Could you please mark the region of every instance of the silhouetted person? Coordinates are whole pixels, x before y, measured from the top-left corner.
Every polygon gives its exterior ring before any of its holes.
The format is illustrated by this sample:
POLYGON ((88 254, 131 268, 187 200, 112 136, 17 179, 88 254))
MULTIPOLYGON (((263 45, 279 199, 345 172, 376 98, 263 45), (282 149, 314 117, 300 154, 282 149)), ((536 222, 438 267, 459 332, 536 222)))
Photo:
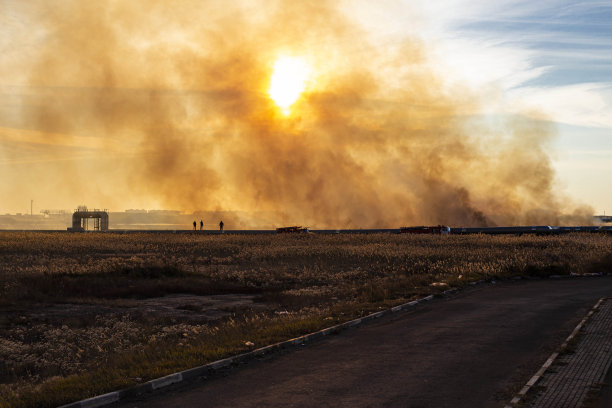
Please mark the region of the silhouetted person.
POLYGON ((221 220, 219 224, 220 231, 223 232, 223 230, 224 224, 222 220, 221 220))
POLYGON ((196 222, 194 219, 193 224, 193 230, 196 231, 196 222))
POLYGON ((203 224, 204 226, 203 221, 202 219, 200 222, 200 231, 204 230, 203 229, 203 224))

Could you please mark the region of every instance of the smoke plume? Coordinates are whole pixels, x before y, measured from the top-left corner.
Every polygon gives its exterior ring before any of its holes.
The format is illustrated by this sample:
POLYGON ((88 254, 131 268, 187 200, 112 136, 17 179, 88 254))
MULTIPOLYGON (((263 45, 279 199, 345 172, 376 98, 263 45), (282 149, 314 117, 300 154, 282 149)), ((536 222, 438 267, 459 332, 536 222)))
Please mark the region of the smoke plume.
POLYGON ((41 42, 32 46, 23 59, 15 58, 10 67, 21 72, 29 91, 18 92, 19 113, 0 115, 1 126, 35 133, 51 162, 46 168, 56 180, 53 192, 91 203, 94 198, 108 206, 126 208, 142 196, 166 208, 185 210, 230 210, 271 213, 277 225, 301 224, 313 227, 395 227, 412 224, 444 224, 462 226, 560 223, 563 200, 555 191, 554 175, 547 149, 555 131, 548 122, 533 115, 516 116, 485 124, 476 119, 485 98, 471 91, 449 89, 427 59, 428 47, 420 39, 406 37, 383 43, 345 15, 336 1, 296 2, 287 1, 241 2, 181 0, 113 1, 56 0, 13 4, 25 16, 21 23, 37 28, 41 42), (286 117, 267 95, 272 68, 279 55, 304 57, 314 73, 305 92, 286 117), (67 153, 85 155, 81 161, 52 161, 67 153))

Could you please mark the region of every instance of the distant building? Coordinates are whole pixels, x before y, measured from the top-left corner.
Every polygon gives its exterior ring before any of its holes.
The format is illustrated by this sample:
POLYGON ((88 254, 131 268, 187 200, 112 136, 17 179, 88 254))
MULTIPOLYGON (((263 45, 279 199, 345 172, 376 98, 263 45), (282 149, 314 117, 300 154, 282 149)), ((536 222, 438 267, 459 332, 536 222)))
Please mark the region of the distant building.
POLYGON ((148 213, 150 214, 169 215, 180 215, 182 212, 178 210, 149 210, 148 213))
POLYGON ((135 214, 146 214, 147 212, 147 210, 143 209, 129 209, 124 211, 126 212, 124 213, 135 214))
POLYGON ((100 210, 96 209, 92 210, 88 210, 86 206, 79 206, 72 216, 72 226, 67 229, 73 232, 85 231, 89 229, 88 221, 92 218, 94 222, 93 229, 95 231, 107 231, 109 228, 109 218, 107 210, 100 210))

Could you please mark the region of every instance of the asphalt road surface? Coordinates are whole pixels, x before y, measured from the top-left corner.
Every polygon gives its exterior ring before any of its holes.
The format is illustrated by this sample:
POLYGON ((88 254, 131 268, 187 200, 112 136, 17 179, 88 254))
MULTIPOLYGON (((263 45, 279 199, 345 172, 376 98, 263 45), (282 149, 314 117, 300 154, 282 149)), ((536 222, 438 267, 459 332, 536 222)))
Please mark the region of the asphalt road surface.
POLYGON ((119 407, 315 407, 503 407, 563 341, 599 298, 612 295, 612 277, 563 280, 521 281, 484 285, 464 291, 451 297, 433 300, 414 309, 359 328, 350 329, 337 335, 283 354, 247 363, 228 373, 152 395, 145 400, 122 403, 119 407))

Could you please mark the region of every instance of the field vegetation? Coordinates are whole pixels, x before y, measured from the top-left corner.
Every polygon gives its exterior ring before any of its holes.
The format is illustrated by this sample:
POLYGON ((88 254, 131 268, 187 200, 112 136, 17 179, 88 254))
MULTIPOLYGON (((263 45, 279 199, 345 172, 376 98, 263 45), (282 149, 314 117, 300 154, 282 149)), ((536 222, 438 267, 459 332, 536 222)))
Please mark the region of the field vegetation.
POLYGON ((334 235, 293 234, 282 235, 124 234, 83 234, 20 232, 0 232, 0 407, 52 407, 129 386, 261 346, 297 336, 365 314, 479 280, 612 272, 612 236, 601 234, 574 234, 558 236, 422 236, 402 234, 334 235))

